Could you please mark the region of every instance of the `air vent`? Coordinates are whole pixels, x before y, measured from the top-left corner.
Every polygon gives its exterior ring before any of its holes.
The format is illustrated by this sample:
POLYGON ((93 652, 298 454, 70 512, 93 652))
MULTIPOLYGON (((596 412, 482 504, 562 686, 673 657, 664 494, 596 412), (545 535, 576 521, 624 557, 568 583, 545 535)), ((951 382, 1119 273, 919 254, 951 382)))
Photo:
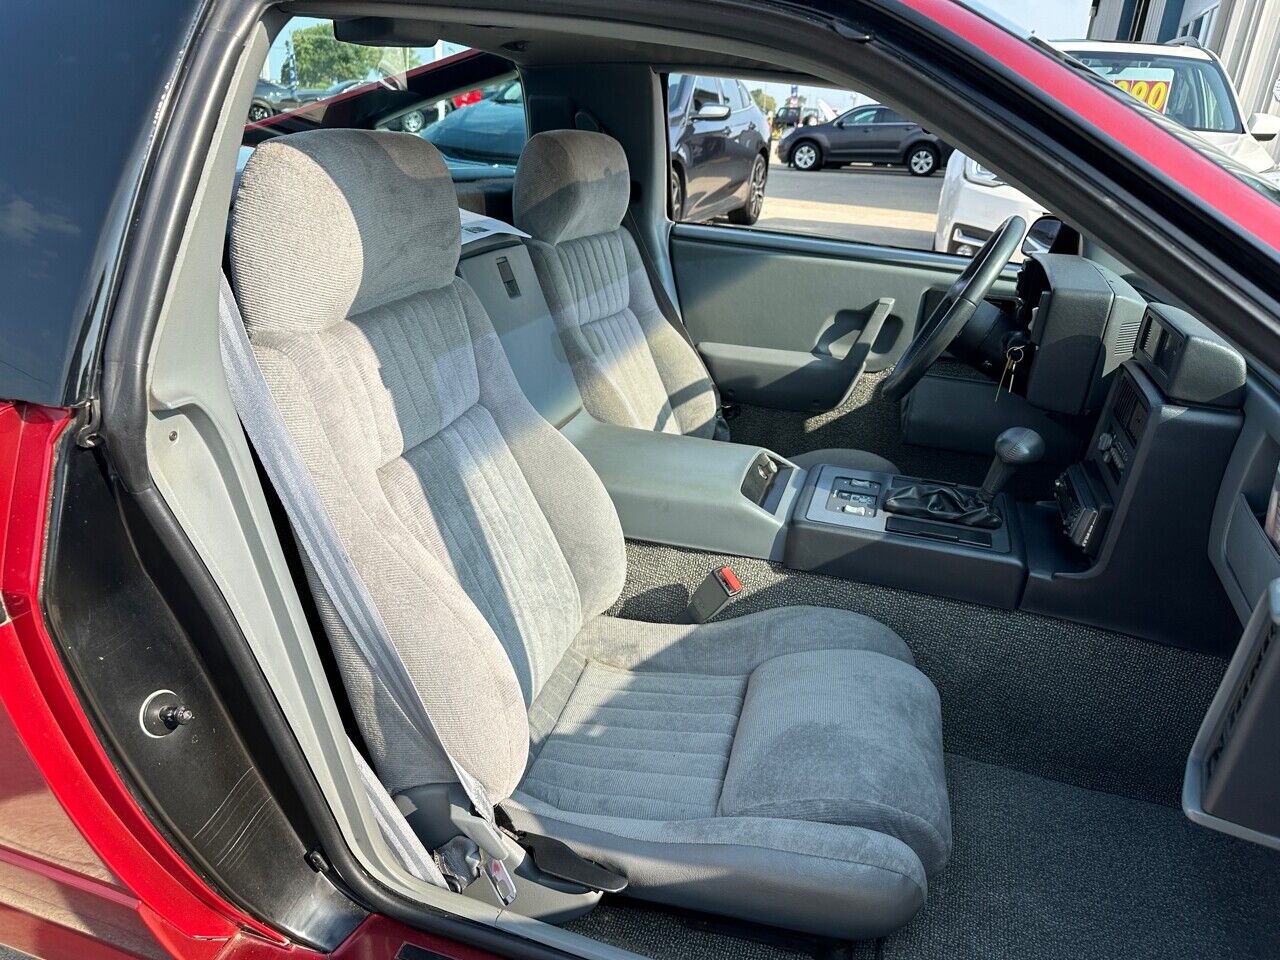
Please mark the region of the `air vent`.
POLYGON ((1163 329, 1155 317, 1148 312, 1147 316, 1149 323, 1144 333, 1140 348, 1141 352, 1154 359, 1159 348, 1159 344, 1163 329))
POLYGON ((1142 324, 1141 317, 1134 319, 1128 320, 1120 324, 1115 334, 1113 355, 1119 360, 1127 359, 1133 354, 1138 334, 1142 324))
POLYGON ((1137 408, 1139 401, 1135 390, 1130 380, 1124 375, 1119 385, 1112 414, 1114 422, 1121 426, 1133 441, 1137 441, 1138 437, 1134 435, 1131 425, 1134 412, 1137 408))

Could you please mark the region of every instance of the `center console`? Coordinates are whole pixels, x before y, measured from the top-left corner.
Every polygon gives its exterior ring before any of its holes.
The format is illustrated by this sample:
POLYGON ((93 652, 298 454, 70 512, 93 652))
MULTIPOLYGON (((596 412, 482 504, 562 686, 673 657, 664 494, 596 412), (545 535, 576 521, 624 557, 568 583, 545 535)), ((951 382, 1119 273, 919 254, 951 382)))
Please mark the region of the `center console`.
MULTIPOLYGON (((786 545, 785 562, 789 567, 1007 608, 1016 607, 1026 572, 1015 504, 1005 493, 993 498, 991 509, 1001 519, 998 527, 982 528, 893 513, 885 509, 890 492, 931 482, 919 479, 824 464, 810 472, 799 498, 786 545)), ((972 497, 979 495, 975 488, 956 488, 972 497)))
MULTIPOLYGON (((1099 361, 1109 388, 1086 455, 1059 476, 1051 497, 1037 503, 1016 503, 1000 490, 1014 469, 1042 455, 1045 443, 1038 431, 1015 426, 996 439, 996 459, 981 489, 831 464, 801 470, 783 457, 758 447, 614 426, 596 421, 586 411, 525 247, 502 240, 469 250, 458 267, 489 311, 522 388, 539 412, 580 450, 608 489, 627 538, 784 563, 792 568, 1008 609, 1019 608, 1182 646, 1207 648, 1236 614, 1208 555, 1215 500, 1243 422, 1244 359, 1189 314, 1156 303, 1145 307, 1132 358, 1112 372, 1108 353, 1099 361)), ((1230 513, 1216 558, 1244 596, 1257 595, 1260 554, 1280 573, 1280 562, 1261 530, 1254 478, 1248 474, 1244 495, 1226 506, 1230 513)), ((1041 350, 1071 348, 1071 336, 1051 337, 1044 314, 1038 313, 1041 350)), ((1276 456, 1268 446, 1257 459, 1273 482, 1276 456)), ((1127 337, 1132 324, 1113 310, 1118 330, 1127 337)), ((1073 399, 1073 411, 1094 399, 1073 399)))
POLYGON ((782 457, 754 446, 626 428, 603 423, 583 412, 565 424, 561 431, 581 451, 608 490, 627 538, 762 559, 782 560, 788 523, 800 492, 804 473, 782 457))
POLYGON ((1222 638, 1222 624, 1235 618, 1208 557, 1210 526, 1217 491, 1243 421, 1240 409, 1247 368, 1241 355, 1189 314, 1167 305, 1151 304, 1144 315, 1133 358, 1123 365, 1109 392, 1086 456, 1057 478, 1052 502, 1019 505, 1026 540, 1028 576, 1021 605, 1024 609, 1122 631, 1166 643, 1202 649, 1222 638))

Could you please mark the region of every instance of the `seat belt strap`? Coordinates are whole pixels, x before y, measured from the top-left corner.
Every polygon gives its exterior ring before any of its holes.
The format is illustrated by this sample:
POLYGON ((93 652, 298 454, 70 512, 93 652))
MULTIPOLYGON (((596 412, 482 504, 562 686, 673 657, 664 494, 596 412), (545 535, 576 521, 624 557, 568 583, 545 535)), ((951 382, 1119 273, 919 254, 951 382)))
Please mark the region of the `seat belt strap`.
POLYGON ((660 276, 655 263, 642 236, 632 211, 628 208, 623 219, 624 225, 633 237, 659 310, 670 325, 674 327, 688 344, 696 350, 696 346, 660 276))
POLYGON ((269 390, 253 351, 230 285, 223 274, 219 292, 219 338, 222 360, 234 406, 247 434, 287 514, 296 537, 322 587, 368 668, 424 741, 437 743, 478 815, 491 829, 473 838, 491 858, 502 860, 507 854, 487 791, 448 750, 436 731, 427 708, 320 499, 313 480, 269 390))
POLYGON ((417 879, 449 890, 448 882, 432 856, 410 825, 390 794, 353 743, 347 740, 380 832, 402 866, 417 879))

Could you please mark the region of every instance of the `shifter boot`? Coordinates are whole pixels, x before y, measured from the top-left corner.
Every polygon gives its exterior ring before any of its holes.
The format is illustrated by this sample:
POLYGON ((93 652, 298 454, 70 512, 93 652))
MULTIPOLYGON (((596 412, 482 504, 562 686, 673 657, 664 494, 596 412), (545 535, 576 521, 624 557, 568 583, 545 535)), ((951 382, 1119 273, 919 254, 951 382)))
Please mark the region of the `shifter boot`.
POLYGON ((977 496, 952 485, 928 483, 914 483, 888 489, 883 507, 886 512, 912 517, 981 528, 993 529, 1002 526, 1002 518, 992 507, 977 496))

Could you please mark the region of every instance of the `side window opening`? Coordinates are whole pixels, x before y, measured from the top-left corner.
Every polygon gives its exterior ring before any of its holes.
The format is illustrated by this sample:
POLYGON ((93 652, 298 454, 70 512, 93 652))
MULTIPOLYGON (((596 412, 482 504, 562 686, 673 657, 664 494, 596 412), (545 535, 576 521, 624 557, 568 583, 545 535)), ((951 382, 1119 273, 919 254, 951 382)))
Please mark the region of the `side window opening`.
POLYGON ((937 239, 939 200, 951 147, 894 109, 855 91, 790 86, 754 78, 683 77, 668 74, 671 214, 676 221, 741 227, 924 250, 946 249, 948 241, 937 239), (684 81, 690 84, 688 119, 709 105, 725 103, 733 110, 729 120, 713 123, 691 122, 675 108, 674 97, 684 81))

